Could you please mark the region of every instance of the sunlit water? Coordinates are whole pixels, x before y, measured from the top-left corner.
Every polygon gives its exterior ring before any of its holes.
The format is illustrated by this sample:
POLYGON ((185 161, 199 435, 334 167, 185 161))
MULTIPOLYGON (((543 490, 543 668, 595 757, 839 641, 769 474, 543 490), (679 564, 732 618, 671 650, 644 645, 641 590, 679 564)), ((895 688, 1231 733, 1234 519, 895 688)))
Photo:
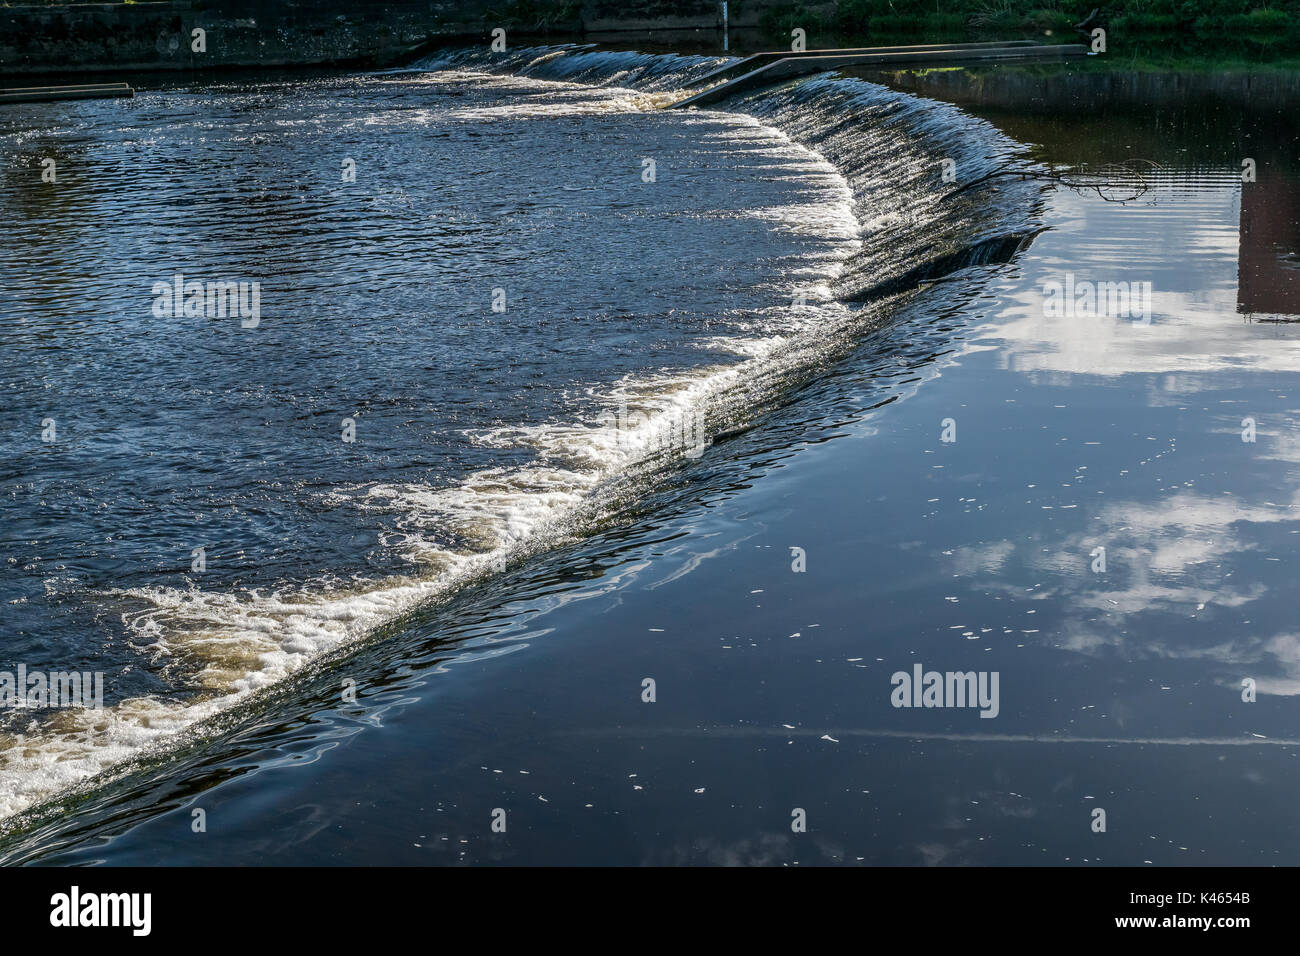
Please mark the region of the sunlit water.
POLYGON ((281 862, 1290 862, 1299 842, 1280 811, 1295 772, 1293 574, 1297 343, 1289 327, 1238 314, 1242 183, 1233 163, 1172 162, 1128 203, 1028 180, 954 198, 936 174, 947 155, 972 179, 1012 160, 1016 145, 974 117, 858 81, 824 79, 730 104, 737 113, 656 111, 706 59, 529 54, 492 64, 453 54, 403 74, 146 93, 133 103, 5 113, 5 296, 7 665, 108 671, 107 711, 12 727, 2 779, 11 813, 129 758, 149 759, 69 815, 54 806, 11 844, 11 858, 152 861, 163 840, 178 863, 266 858, 281 862), (262 281, 262 320, 155 318, 151 285, 174 274, 262 281), (1000 673, 1000 713, 891 707, 891 673, 924 667, 1000 673), (1150 319, 1044 313, 1044 285, 1065 277, 1151 282, 1150 319), (925 290, 879 299, 893 278, 993 237, 1030 234, 1047 226, 1009 265, 968 268, 925 290), (647 455, 698 419, 715 444, 698 457, 647 455), (225 822, 221 841, 179 841, 196 805, 225 822), (601 415, 626 403, 647 417, 632 436, 601 415), (60 184, 39 182, 44 155, 59 160, 60 184), (492 809, 513 814, 508 835, 489 830, 492 809), (791 833, 792 809, 808 812, 809 833, 791 833), (1096 806, 1110 814, 1107 834, 1090 829, 1096 806), (1242 677, 1256 681, 1258 701, 1241 701, 1242 677), (199 544, 208 570, 189 570, 199 544))

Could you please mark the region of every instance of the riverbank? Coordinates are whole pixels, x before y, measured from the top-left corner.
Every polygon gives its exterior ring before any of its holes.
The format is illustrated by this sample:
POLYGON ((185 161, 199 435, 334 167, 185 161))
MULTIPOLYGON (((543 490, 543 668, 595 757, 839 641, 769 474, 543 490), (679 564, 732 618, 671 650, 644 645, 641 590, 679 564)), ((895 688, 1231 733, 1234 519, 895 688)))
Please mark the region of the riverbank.
POLYGON ((1206 0, 1192 4, 1168 0, 1117 0, 1103 4, 1070 4, 1052 0, 952 0, 939 6, 924 0, 841 0, 835 3, 814 4, 797 1, 764 12, 763 25, 771 35, 786 35, 793 28, 850 39, 887 35, 923 35, 936 41, 964 38, 1073 35, 1078 28, 1104 27, 1110 41, 1123 45, 1202 45, 1208 54, 1240 43, 1293 52, 1300 48, 1300 4, 1290 0, 1278 3, 1236 2, 1229 0, 1206 0))
MULTIPOLYGON (((0 5, 0 77, 153 71, 199 71, 282 66, 382 67, 405 62, 440 44, 490 43, 494 30, 502 30, 511 47, 521 41, 622 43, 646 50, 718 53, 725 43, 722 6, 713 0, 690 0, 669 4, 646 0, 617 5, 601 0, 396 0, 382 5, 270 0, 167 0, 163 2, 0 5)), ((959 0, 940 11, 922 0, 846 0, 819 4, 790 0, 731 0, 726 19, 729 50, 740 53, 788 46, 794 29, 802 30, 809 48, 1034 38, 1046 43, 1073 42, 1099 26, 1106 30, 1107 53, 1133 60, 1188 60, 1262 64, 1300 59, 1300 0, 1266 6, 1218 0, 1190 7, 1167 0, 1117 0, 1094 15, 1047 0, 959 0)))
MULTIPOLYGON (((439 43, 491 42, 494 30, 503 31, 508 44, 532 38, 720 45, 721 12, 712 0, 685 0, 667 8, 650 0, 616 5, 568 0, 403 0, 361 5, 334 0, 222 0, 216 4, 194 0, 166 0, 158 2, 0 5, 0 76, 118 71, 200 71, 287 66, 337 66, 380 67, 402 62, 439 43)), ((756 34, 765 0, 751 0, 749 12, 736 9, 728 20, 739 35, 756 34)))

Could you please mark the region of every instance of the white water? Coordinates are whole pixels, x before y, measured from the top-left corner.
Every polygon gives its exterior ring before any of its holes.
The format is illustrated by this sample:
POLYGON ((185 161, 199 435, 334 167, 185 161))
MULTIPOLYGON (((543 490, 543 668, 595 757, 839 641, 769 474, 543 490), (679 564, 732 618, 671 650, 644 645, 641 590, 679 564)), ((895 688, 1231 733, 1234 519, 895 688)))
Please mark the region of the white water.
MULTIPOLYGON (((133 758, 156 754, 184 742, 198 725, 296 673, 321 656, 365 640, 379 626, 541 546, 563 539, 583 513, 601 508, 601 489, 681 444, 677 439, 743 396, 767 369, 806 362, 853 327, 853 313, 832 299, 827 285, 859 246, 850 186, 827 161, 746 115, 725 114, 737 147, 777 156, 818 191, 817 203, 735 211, 769 221, 772 228, 825 236, 834 248, 825 256, 812 256, 792 276, 791 303, 772 306, 782 313, 783 335, 715 340, 706 345, 733 353, 737 360, 679 375, 644 376, 611 383, 598 396, 609 414, 636 416, 636 428, 603 419, 520 428, 503 427, 466 435, 468 440, 500 447, 523 445, 537 451, 536 461, 524 467, 481 470, 453 487, 378 484, 332 490, 323 499, 330 507, 398 511, 400 533, 385 541, 412 560, 409 574, 342 584, 321 582, 268 593, 256 591, 224 592, 156 587, 110 591, 102 599, 141 607, 122 616, 142 653, 156 661, 181 661, 195 693, 181 703, 139 696, 98 711, 67 711, 0 741, 0 817, 12 816, 72 787, 109 779, 133 758)), ((612 87, 584 104, 564 95, 583 88, 567 83, 520 79, 512 82, 549 90, 563 101, 527 103, 528 115, 551 116, 573 112, 639 111, 656 107, 654 97, 612 87)), ((679 120, 687 125, 701 122, 688 115, 679 120)))

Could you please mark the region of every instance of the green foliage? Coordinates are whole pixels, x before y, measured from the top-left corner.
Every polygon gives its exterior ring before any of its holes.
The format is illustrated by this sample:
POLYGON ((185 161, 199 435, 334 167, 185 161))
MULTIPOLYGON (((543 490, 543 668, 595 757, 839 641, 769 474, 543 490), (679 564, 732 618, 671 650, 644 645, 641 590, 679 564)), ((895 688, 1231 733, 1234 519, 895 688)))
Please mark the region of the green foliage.
POLYGON ((1103 22, 1121 43, 1143 37, 1159 43, 1177 36, 1197 40, 1245 38, 1257 42, 1300 42, 1300 0, 1169 0, 838 0, 833 5, 793 0, 786 5, 767 8, 761 23, 772 38, 787 38, 791 29, 801 26, 828 43, 829 38, 863 40, 910 36, 933 40, 1050 37, 1057 42, 1075 42, 1074 26, 1096 6, 1103 22))
POLYGON ((582 0, 512 0, 506 6, 489 17, 493 23, 507 27, 514 27, 530 30, 545 30, 573 23, 581 17, 582 0))
POLYGON ((1239 30, 1248 34, 1270 34, 1278 32, 1284 32, 1293 27, 1292 18, 1284 11, 1273 9, 1256 9, 1247 14, 1239 14, 1227 17, 1225 23, 1226 27, 1231 30, 1239 30))
POLYGON ((1078 21, 1080 15, 1068 13, 1059 9, 1036 9, 1028 12, 1025 19, 1038 32, 1064 33, 1072 29, 1074 23, 1078 21))
POLYGON ((1164 13, 1139 13, 1121 15, 1111 21, 1112 28, 1118 34, 1126 35, 1172 33, 1178 29, 1179 23, 1175 15, 1164 13))

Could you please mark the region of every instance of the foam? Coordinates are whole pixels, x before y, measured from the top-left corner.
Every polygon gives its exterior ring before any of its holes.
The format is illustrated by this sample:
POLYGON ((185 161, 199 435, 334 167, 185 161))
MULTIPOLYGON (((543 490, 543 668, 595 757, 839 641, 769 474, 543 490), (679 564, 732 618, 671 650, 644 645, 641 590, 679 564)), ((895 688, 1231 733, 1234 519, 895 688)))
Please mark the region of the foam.
MULTIPOLYGON (((808 304, 775 307, 783 334, 715 338, 701 347, 732 353, 737 359, 690 371, 628 377, 589 395, 600 412, 585 420, 469 431, 466 439, 492 448, 527 447, 536 458, 522 467, 484 469, 449 487, 378 483, 335 489, 323 495, 327 505, 396 514, 396 529, 383 540, 410 559, 412 570, 403 575, 344 583, 320 581, 273 591, 218 592, 161 587, 110 590, 102 597, 135 607, 122 615, 136 647, 156 661, 176 661, 193 693, 183 702, 141 697, 121 701, 101 711, 65 711, 39 726, 0 738, 0 817, 11 816, 102 774, 98 783, 126 770, 131 760, 183 744, 195 727, 297 673, 323 655, 363 642, 380 626, 469 582, 544 544, 565 538, 584 509, 598 508, 602 486, 686 452, 680 440, 728 405, 743 407, 745 390, 757 387, 758 368, 792 362, 823 347, 852 316, 830 296, 829 282, 859 245, 849 186, 826 160, 750 117, 733 114, 716 120, 734 124, 738 141, 761 136, 769 154, 784 159, 822 189, 820 203, 738 211, 770 220, 776 227, 826 235, 837 244, 825 254, 811 256, 795 274, 819 279, 801 289, 808 304)), ((563 115, 563 110, 647 109, 655 103, 641 93, 605 90, 602 96, 517 115, 563 115)), ((516 78, 515 85, 580 88, 571 84, 516 78)), ((447 79, 463 81, 476 75, 461 72, 447 79)))

